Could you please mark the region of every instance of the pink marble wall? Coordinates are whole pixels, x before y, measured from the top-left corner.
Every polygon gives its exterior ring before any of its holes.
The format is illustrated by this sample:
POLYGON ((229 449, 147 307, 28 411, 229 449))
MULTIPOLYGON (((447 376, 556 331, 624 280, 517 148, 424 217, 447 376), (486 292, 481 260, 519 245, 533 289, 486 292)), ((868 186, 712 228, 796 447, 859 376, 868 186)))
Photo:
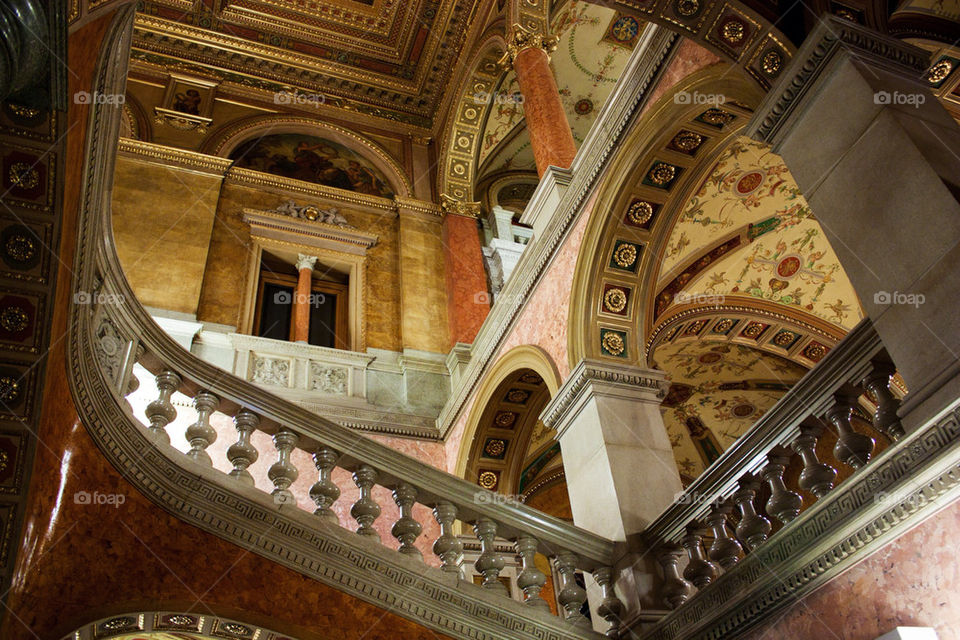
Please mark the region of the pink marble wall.
POLYGON ((723 61, 718 56, 689 39, 682 37, 676 54, 670 62, 662 75, 660 82, 654 87, 647 102, 640 114, 645 114, 666 92, 689 75, 706 67, 723 61))
POLYGON ((777 616, 762 629, 745 636, 743 640, 820 640, 825 639, 872 640, 898 626, 935 627, 941 640, 960 640, 960 563, 957 559, 957 532, 960 528, 960 501, 956 501, 944 510, 895 540, 777 616))

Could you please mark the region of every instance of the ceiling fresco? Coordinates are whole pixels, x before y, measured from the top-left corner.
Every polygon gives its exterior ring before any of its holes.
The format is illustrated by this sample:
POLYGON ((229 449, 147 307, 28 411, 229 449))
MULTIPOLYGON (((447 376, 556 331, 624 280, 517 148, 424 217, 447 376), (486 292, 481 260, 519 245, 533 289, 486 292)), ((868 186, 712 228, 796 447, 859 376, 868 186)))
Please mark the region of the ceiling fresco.
POLYGON ((668 395, 660 407, 680 473, 685 485, 695 478, 782 397, 806 372, 806 368, 782 358, 739 344, 690 341, 663 345, 655 353, 653 365, 666 372, 671 385, 668 395))
POLYGON ((658 316, 679 302, 690 299, 717 299, 730 303, 730 297, 768 301, 806 312, 845 329, 851 329, 863 316, 858 299, 838 259, 781 158, 759 143, 739 136, 722 155, 711 172, 685 206, 670 235, 662 262, 657 310, 658 316), (710 261, 704 261, 700 257, 710 253, 710 261), (678 290, 687 295, 678 298, 678 290))
MULTIPOLYGON (((553 19, 553 31, 559 38, 557 49, 551 54, 551 63, 572 132, 577 145, 582 143, 606 100, 614 88, 644 27, 644 23, 632 17, 624 16, 614 10, 578 0, 571 0, 553 19)), ((513 72, 508 72, 496 97, 500 97, 500 104, 496 104, 486 125, 480 150, 481 176, 506 170, 536 169, 522 117, 522 105, 508 99, 519 89, 513 72)))

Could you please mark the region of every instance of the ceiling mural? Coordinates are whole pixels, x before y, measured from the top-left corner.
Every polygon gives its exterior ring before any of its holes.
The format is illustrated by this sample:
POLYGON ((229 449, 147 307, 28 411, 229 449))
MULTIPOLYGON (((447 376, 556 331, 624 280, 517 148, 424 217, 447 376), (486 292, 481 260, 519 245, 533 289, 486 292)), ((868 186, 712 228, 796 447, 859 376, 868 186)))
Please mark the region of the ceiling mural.
POLYGON ((395 196, 389 182, 379 169, 366 159, 345 146, 328 139, 297 133, 285 133, 262 136, 241 144, 231 152, 229 157, 235 161, 234 166, 310 182, 341 189, 387 198, 395 196))
POLYGON ((852 328, 863 316, 858 299, 834 252, 781 158, 761 144, 739 136, 722 155, 709 175, 685 206, 672 231, 665 250, 656 314, 660 315, 672 305, 689 300, 718 300, 730 303, 729 297, 741 297, 777 303, 810 313, 821 319, 846 329, 852 328), (732 239, 718 246, 718 241, 728 237, 732 239))
MULTIPOLYGON (((606 100, 614 88, 644 27, 643 22, 608 8, 577 0, 570 0, 553 20, 553 33, 559 37, 558 47, 551 56, 551 63, 574 139, 578 144, 582 143, 606 100)), ((522 168, 536 169, 522 117, 522 104, 512 104, 510 98, 519 88, 511 71, 496 96, 503 104, 495 104, 484 131, 480 155, 484 175, 522 168)))
POLYGON ((490 103, 491 109, 479 149, 479 161, 481 165, 490 154, 514 129, 524 119, 523 100, 515 73, 511 70, 503 78, 496 90, 488 96, 483 94, 478 94, 477 99, 490 103))
POLYGON ((660 407, 680 473, 685 485, 698 476, 785 394, 806 372, 806 368, 780 357, 741 344, 704 341, 688 341, 662 345, 651 359, 656 368, 665 371, 671 384, 668 394, 660 407))

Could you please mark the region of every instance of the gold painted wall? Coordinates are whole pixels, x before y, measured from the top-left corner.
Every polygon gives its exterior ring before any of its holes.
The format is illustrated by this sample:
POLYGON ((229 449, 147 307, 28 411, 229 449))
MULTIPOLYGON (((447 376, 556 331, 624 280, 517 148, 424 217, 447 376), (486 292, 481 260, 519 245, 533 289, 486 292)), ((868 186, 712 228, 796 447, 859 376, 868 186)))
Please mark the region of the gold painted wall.
POLYGON ((444 254, 441 230, 441 219, 437 216, 426 217, 417 214, 403 213, 400 218, 401 278, 403 305, 402 335, 404 347, 426 351, 446 353, 449 343, 449 329, 447 321, 447 308, 444 254))
POLYGON ((216 176, 204 175, 180 169, 152 164, 120 156, 117 160, 113 192, 113 226, 118 254, 126 275, 139 300, 143 305, 192 314, 197 311, 209 243, 222 179, 216 176))

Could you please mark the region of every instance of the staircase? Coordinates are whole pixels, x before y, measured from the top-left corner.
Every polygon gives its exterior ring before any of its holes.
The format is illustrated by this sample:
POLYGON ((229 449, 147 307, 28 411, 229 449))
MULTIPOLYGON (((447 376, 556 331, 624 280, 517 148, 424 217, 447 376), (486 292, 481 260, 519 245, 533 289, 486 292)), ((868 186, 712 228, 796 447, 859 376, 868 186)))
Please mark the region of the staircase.
MULTIPOLYGON (((635 540, 618 544, 518 503, 504 504, 478 486, 424 464, 295 405, 194 357, 165 335, 136 300, 119 267, 111 232, 108 194, 121 112, 115 105, 97 104, 85 171, 85 205, 81 213, 75 291, 89 293, 92 304, 72 306, 69 375, 75 400, 86 427, 106 457, 153 502, 178 518, 358 598, 392 610, 451 638, 583 638, 622 637, 631 632, 645 638, 720 638, 739 633, 792 602, 960 494, 960 436, 955 404, 930 423, 910 426, 889 386, 893 365, 868 320, 860 325, 635 540), (172 447, 168 430, 177 417, 171 398, 176 391, 192 398, 199 418, 186 428, 187 453, 172 447), (158 394, 141 421, 125 398, 137 388, 136 364, 155 378, 158 394), (836 468, 817 458, 816 443, 826 429, 822 417, 837 431, 835 457, 853 472, 838 484, 836 468), (218 434, 210 422, 214 410, 232 418, 236 438, 220 460, 207 451, 218 434), (475 565, 482 584, 462 579, 462 533, 474 532, 480 549, 475 565), (512 599, 500 579, 507 540, 520 563, 517 583, 523 598, 512 599), (548 578, 533 562, 537 553, 552 560, 560 615, 554 615, 540 593, 548 578), (874 456, 875 439, 857 431, 853 418, 865 406, 873 410, 873 429, 885 439, 883 452, 874 456), (315 510, 299 508, 289 487, 308 472, 318 478, 309 491, 315 510), (330 507, 346 489, 358 494, 349 511, 357 529, 346 528, 330 507), (648 593, 626 588, 652 555, 660 563, 661 573, 648 576, 648 593), (261 457, 269 457, 270 492, 256 488, 248 467, 261 457), (387 506, 395 545, 383 545, 377 528, 387 506), (795 455, 804 464, 795 488, 787 487, 784 474, 795 455), (640 611, 640 600, 664 603, 675 611, 649 616, 640 611), (588 598, 577 573, 590 574, 592 621, 581 613, 588 598), (756 497, 765 483, 771 496, 763 505, 756 497), (254 445, 264 435, 273 441, 270 450, 254 445), (420 538, 426 528, 437 532, 426 546, 420 538), (312 469, 296 463, 310 457, 312 469)), ((116 94, 126 80, 125 61, 133 12, 127 11, 105 43, 97 91, 116 94)))

